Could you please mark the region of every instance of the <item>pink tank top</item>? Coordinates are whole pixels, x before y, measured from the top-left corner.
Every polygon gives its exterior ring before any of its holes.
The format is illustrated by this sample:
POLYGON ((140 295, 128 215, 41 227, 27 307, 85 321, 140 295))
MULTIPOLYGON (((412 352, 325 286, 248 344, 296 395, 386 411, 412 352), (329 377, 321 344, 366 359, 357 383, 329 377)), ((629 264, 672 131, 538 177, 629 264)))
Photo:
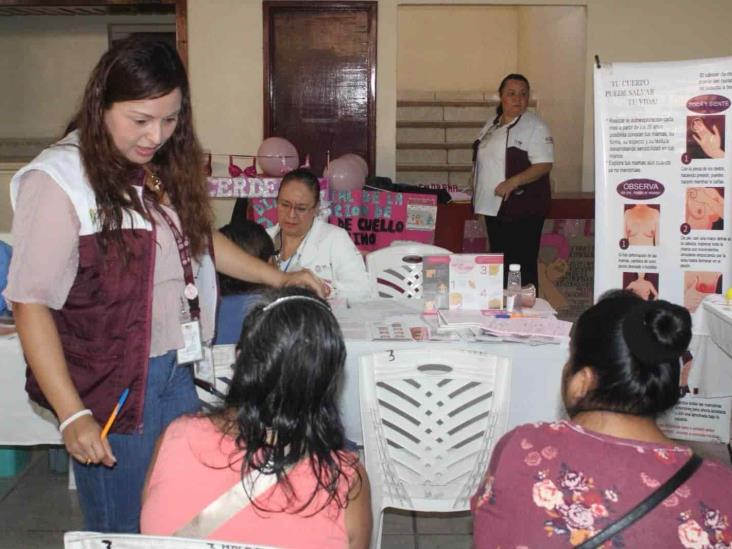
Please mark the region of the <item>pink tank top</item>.
MULTIPOLYGON (((184 526, 205 507, 241 479, 240 461, 241 452, 237 451, 233 439, 222 435, 207 417, 185 417, 172 422, 162 437, 157 458, 150 475, 146 499, 142 508, 141 533, 151 535, 171 535, 184 526)), ((302 513, 263 511, 250 505, 212 533, 210 539, 232 541, 281 547, 316 548, 341 548, 349 546, 343 511, 334 501, 323 507, 328 495, 320 490, 307 508, 302 513)), ((288 476, 297 498, 294 509, 301 507, 310 497, 316 484, 309 462, 301 462, 292 469, 288 476)), ((257 499, 258 505, 269 510, 284 509, 287 505, 287 494, 276 484, 257 499)), ((349 479, 340 484, 339 491, 341 501, 345 501, 353 472, 348 470, 349 479)))

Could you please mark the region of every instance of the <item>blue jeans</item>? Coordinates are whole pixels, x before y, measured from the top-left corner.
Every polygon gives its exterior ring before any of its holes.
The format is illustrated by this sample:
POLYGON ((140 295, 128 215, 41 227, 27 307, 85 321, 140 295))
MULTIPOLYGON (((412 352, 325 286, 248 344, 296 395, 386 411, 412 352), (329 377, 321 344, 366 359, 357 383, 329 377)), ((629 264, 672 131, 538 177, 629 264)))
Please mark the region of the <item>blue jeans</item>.
POLYGON ((86 530, 101 532, 115 532, 138 533, 142 491, 145 478, 158 437, 174 419, 184 414, 198 412, 200 405, 193 382, 192 368, 188 366, 177 367, 175 350, 164 355, 149 359, 142 431, 131 434, 109 434, 109 441, 117 461, 116 465, 111 468, 101 465, 86 466, 74 460, 74 471, 86 530))

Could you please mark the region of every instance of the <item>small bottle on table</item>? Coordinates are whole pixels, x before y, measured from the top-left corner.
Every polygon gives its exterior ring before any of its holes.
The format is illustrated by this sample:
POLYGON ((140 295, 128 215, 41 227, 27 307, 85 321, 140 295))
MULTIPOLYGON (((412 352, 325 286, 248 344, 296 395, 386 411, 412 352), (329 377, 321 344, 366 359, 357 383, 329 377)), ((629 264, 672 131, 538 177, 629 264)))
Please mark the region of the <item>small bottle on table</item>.
POLYGON ((520 264, 510 264, 507 281, 506 298, 506 312, 519 312, 521 301, 521 279, 520 264))

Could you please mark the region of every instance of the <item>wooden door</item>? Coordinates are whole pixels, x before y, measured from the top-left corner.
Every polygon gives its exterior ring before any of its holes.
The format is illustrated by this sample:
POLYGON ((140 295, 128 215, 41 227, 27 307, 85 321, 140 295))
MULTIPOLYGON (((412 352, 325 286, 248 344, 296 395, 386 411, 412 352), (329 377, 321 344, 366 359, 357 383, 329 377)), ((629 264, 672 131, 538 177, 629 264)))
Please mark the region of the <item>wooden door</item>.
POLYGON ((370 173, 374 174, 375 154, 376 2, 306 2, 264 2, 264 136, 284 137, 295 145, 303 162, 308 153, 312 169, 320 176, 326 164, 327 151, 332 159, 347 153, 359 154, 369 163, 370 173))

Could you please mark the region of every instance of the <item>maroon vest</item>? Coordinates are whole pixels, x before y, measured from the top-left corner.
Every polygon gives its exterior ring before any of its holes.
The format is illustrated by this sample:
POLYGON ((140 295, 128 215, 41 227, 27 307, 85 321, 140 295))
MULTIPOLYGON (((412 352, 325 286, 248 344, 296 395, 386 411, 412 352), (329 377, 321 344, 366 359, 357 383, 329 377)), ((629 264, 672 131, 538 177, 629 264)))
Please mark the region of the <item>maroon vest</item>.
MULTIPOLYGON (((548 173, 537 180, 519 188, 524 192, 520 194, 512 193, 509 200, 503 201, 498 213, 498 217, 515 219, 527 217, 547 217, 551 202, 550 179, 548 173)), ((507 179, 529 168, 532 164, 529 160, 528 151, 513 146, 506 149, 505 178, 507 179)), ((511 131, 509 127, 507 134, 507 142, 511 131)))
MULTIPOLYGON (((102 424, 107 420, 124 389, 130 387, 129 397, 112 427, 113 432, 130 433, 141 427, 150 344, 154 257, 154 231, 139 229, 123 229, 124 246, 130 255, 126 262, 115 244, 109 244, 106 254, 101 248, 96 235, 80 235, 78 272, 62 310, 52 312, 62 343, 65 358, 73 381, 85 406, 92 410, 95 419, 102 424)), ((48 409, 52 409, 42 392, 32 372, 28 367, 26 389, 31 399, 48 409)))

